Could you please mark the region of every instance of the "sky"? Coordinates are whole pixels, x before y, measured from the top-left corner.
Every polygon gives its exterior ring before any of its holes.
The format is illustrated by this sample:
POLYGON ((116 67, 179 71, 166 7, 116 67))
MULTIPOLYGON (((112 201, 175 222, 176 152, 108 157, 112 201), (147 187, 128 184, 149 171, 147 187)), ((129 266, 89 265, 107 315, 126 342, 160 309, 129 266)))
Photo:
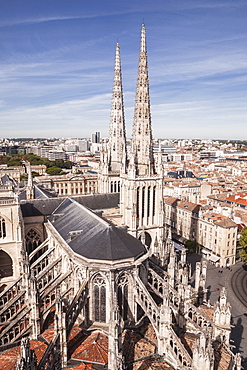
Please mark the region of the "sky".
POLYGON ((116 42, 120 43, 126 125, 127 137, 131 137, 133 118, 141 26, 144 21, 146 29, 153 134, 154 138, 247 139, 247 0, 241 0, 93 0, 0 0, 0 137, 66 137, 70 138, 89 137, 96 131, 100 131, 103 138, 107 137, 109 130, 114 65, 116 42))

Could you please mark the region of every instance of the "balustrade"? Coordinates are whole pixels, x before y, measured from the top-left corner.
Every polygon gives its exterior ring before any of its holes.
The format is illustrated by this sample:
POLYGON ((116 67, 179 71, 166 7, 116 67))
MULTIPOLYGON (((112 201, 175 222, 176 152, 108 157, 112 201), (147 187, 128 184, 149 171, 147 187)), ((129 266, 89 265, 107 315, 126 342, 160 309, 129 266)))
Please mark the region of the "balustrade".
POLYGON ((170 328, 170 339, 169 343, 170 347, 172 350, 173 356, 175 353, 175 356, 183 366, 190 367, 192 363, 192 359, 191 357, 172 328, 170 328))
POLYGON ((69 335, 69 334, 84 304, 86 296, 85 294, 85 290, 87 283, 86 279, 79 289, 71 304, 68 309, 66 313, 66 333, 68 339, 69 335))
POLYGON ((31 270, 33 271, 34 275, 34 276, 38 276, 47 266, 51 264, 51 261, 53 257, 54 253, 54 248, 53 250, 49 250, 45 252, 42 256, 31 265, 31 270))
POLYGON ((18 313, 20 313, 19 317, 16 318, 16 320, 11 321, 10 324, 5 327, 2 331, 0 335, 0 346, 2 346, 13 342, 18 339, 28 331, 31 327, 29 319, 29 310, 23 309, 23 311, 18 313))
POLYGON ((208 329, 212 327, 212 321, 208 318, 193 305, 190 305, 186 314, 185 315, 186 319, 191 319, 191 321, 200 327, 203 328, 203 327, 208 329))
POLYGON ((62 264, 62 260, 61 257, 56 261, 55 261, 51 264, 45 269, 37 276, 37 288, 40 293, 49 285, 51 284, 51 282, 55 280, 60 274, 62 264))
POLYGON ((21 288, 22 279, 20 278, 17 280, 0 294, 0 310, 12 299, 18 294, 21 288))
POLYGON ((136 294, 137 302, 141 307, 144 311, 153 325, 156 331, 157 332, 158 332, 160 319, 160 312, 159 308, 153 299, 145 286, 139 278, 140 277, 136 277, 136 294))
POLYGON ((11 319, 13 319, 21 308, 25 305, 25 292, 23 291, 19 293, 13 299, 4 306, 0 312, 0 323, 3 324, 4 324, 11 319))
POLYGON ((71 288, 72 290, 72 285, 70 274, 71 276, 71 272, 69 272, 64 275, 59 277, 53 284, 49 285, 47 289, 42 292, 40 297, 41 299, 40 306, 40 310, 43 315, 55 304, 56 300, 57 293, 57 289, 62 287, 61 294, 62 297, 68 293, 71 288))

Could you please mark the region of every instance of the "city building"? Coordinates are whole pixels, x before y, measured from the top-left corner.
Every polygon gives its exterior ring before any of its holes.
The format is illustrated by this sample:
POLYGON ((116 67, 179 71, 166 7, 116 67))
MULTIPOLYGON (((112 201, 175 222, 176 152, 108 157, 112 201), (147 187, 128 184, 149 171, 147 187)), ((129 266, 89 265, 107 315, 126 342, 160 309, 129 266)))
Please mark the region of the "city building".
MULTIPOLYGON (((1 268, 0 291, 0 319, 1 323, 0 340, 0 364, 3 368, 10 365, 17 370, 26 369, 94 369, 122 370, 129 366, 143 368, 186 369, 196 370, 203 366, 205 370, 223 369, 241 370, 241 359, 239 354, 232 354, 230 343, 231 321, 231 309, 227 301, 226 289, 222 288, 219 301, 212 307, 206 298, 206 281, 207 265, 205 261, 197 262, 193 285, 185 248, 178 257, 175 251, 170 228, 165 227, 163 192, 163 167, 161 143, 158 150, 157 161, 154 161, 149 92, 145 28, 142 24, 134 120, 129 162, 125 161, 125 149, 116 170, 114 166, 104 173, 111 180, 111 171, 119 172, 120 194, 107 191, 101 194, 71 197, 58 197, 50 198, 46 192, 41 192, 35 200, 35 186, 32 180, 30 165, 26 163, 28 178, 26 189, 26 200, 20 200, 14 189, 5 190, 4 196, 0 198, 0 246, 1 268)), ((101 158, 108 158, 109 147, 105 144, 101 158)), ((110 154, 114 146, 109 137, 110 154)))

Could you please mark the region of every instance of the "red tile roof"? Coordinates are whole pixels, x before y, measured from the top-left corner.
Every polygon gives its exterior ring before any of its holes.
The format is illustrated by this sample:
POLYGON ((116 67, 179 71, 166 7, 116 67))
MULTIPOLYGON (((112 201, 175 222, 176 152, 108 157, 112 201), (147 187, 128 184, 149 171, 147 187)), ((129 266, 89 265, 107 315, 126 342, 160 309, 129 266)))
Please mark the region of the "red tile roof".
POLYGON ((105 364, 108 360, 108 337, 102 333, 98 331, 94 331, 80 344, 72 354, 71 358, 77 359, 97 362, 105 364))

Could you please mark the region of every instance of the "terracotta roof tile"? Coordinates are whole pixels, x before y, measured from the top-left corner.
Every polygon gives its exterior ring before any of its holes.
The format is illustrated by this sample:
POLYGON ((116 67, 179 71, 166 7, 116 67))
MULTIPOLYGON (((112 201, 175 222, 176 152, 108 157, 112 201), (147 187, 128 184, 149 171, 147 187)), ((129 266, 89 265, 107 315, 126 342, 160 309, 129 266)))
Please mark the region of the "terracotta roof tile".
POLYGON ((98 331, 95 331, 89 335, 76 349, 72 354, 72 358, 89 361, 99 362, 105 364, 103 363, 107 363, 108 359, 108 337, 102 333, 98 331))

